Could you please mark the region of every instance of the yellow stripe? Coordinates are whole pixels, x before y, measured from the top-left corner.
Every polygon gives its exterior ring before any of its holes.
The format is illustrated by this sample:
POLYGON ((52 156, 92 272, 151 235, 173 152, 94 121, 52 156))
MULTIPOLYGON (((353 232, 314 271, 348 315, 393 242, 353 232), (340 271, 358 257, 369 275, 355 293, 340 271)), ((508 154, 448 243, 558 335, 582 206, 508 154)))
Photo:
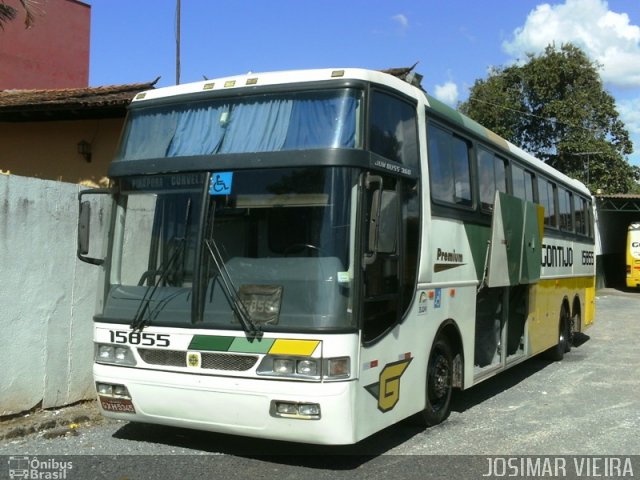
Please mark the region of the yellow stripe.
POLYGON ((276 339, 269 351, 269 354, 292 355, 311 356, 321 341, 315 340, 300 340, 280 339, 276 339))
POLYGON ((569 308, 573 309, 573 299, 577 294, 580 300, 582 331, 593 323, 595 312, 595 277, 584 277, 576 277, 541 280, 530 292, 528 329, 529 335, 529 345, 531 353, 537 353, 547 349, 557 343, 558 325, 562 303, 565 298, 569 301, 569 308))
POLYGON ((544 207, 541 205, 536 204, 537 210, 537 215, 538 225, 539 237, 541 243, 544 236, 544 207))

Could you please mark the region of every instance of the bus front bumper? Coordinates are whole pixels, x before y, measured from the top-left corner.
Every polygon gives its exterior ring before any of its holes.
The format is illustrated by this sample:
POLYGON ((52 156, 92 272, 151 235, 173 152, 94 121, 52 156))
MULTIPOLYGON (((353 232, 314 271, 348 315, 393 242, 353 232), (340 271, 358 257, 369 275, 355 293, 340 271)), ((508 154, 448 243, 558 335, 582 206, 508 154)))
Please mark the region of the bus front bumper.
POLYGON ((319 383, 284 380, 209 376, 148 370, 99 364, 94 364, 94 377, 96 384, 124 385, 128 391, 131 401, 114 399, 98 394, 98 404, 103 415, 123 420, 150 423, 261 438, 319 444, 351 444, 357 441, 354 424, 355 382, 351 381, 319 383), (292 405, 319 405, 319 415, 308 418, 283 416, 275 411, 276 401, 292 405))

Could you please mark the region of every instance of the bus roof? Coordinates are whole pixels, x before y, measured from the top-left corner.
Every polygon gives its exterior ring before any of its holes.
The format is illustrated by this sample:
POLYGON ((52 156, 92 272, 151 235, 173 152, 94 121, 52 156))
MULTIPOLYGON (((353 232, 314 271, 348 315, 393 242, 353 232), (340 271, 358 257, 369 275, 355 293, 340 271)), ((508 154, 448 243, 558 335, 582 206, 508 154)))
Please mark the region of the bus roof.
POLYGON ((413 97, 417 97, 421 90, 398 78, 382 71, 353 68, 334 68, 330 69, 312 69, 255 73, 251 72, 245 74, 206 80, 173 86, 159 88, 142 92, 134 97, 133 102, 143 101, 204 92, 215 92, 245 89, 254 89, 261 86, 270 86, 325 81, 331 81, 342 82, 346 79, 360 80, 387 85, 413 97))

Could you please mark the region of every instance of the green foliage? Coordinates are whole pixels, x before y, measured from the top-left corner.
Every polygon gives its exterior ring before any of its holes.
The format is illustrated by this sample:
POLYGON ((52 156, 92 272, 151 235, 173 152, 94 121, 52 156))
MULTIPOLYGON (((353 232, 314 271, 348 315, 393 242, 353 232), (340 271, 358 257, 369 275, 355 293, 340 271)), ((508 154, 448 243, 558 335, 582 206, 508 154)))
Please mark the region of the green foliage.
MULTIPOLYGON (((34 14, 34 7, 38 4, 37 0, 19 0, 19 2, 25 15, 25 21, 24 19, 25 28, 30 28, 33 24, 35 19, 34 14)), ((4 29, 4 24, 15 19, 18 13, 17 9, 9 5, 6 5, 3 0, 0 0, 0 30, 4 29)))
POLYGON ((605 91, 598 72, 599 66, 590 60, 582 50, 571 44, 566 44, 558 48, 551 44, 542 55, 529 55, 525 63, 492 69, 486 79, 477 79, 471 89, 469 99, 459 106, 462 112, 571 177, 579 179, 593 191, 600 189, 606 193, 626 193, 635 189, 640 178, 640 169, 629 164, 626 158, 633 150, 628 131, 619 117, 613 97, 605 91))
POLYGON ((0 3, 0 29, 3 28, 5 23, 14 19, 16 15, 16 10, 12 7, 3 3, 0 3))

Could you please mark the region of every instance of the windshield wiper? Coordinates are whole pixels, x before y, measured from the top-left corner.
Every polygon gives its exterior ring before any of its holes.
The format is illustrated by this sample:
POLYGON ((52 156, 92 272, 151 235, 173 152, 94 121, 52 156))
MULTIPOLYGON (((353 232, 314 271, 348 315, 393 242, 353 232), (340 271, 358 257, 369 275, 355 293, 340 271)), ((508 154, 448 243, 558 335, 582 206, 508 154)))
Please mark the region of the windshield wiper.
MULTIPOLYGON (((142 298, 132 321, 131 327, 133 331, 142 330, 151 320, 152 314, 149 310, 150 303, 159 285, 164 282, 176 261, 181 255, 185 248, 187 231, 191 210, 191 198, 187 198, 184 220, 185 236, 181 238, 174 238, 175 245, 174 250, 170 257, 160 267, 157 271, 151 272, 154 276, 159 275, 157 279, 153 284, 148 286, 142 298)), ((156 312, 168 302, 168 298, 164 302, 159 303, 154 312, 156 312)), ((145 275, 142 276, 141 282, 145 280, 145 275)))
POLYGON ((177 259, 179 258, 184 249, 186 242, 184 238, 175 239, 176 245, 172 254, 165 264, 161 265, 159 270, 154 273, 159 276, 153 285, 148 285, 144 295, 139 305, 131 325, 132 330, 142 330, 151 320, 152 314, 149 310, 150 303, 158 287, 167 277, 177 259))
POLYGON ((250 338, 261 338, 263 333, 257 325, 252 320, 249 312, 240 298, 237 290, 233 282, 228 269, 221 255, 217 244, 213 238, 205 240, 205 244, 219 273, 218 277, 228 302, 238 319, 244 330, 250 338))

